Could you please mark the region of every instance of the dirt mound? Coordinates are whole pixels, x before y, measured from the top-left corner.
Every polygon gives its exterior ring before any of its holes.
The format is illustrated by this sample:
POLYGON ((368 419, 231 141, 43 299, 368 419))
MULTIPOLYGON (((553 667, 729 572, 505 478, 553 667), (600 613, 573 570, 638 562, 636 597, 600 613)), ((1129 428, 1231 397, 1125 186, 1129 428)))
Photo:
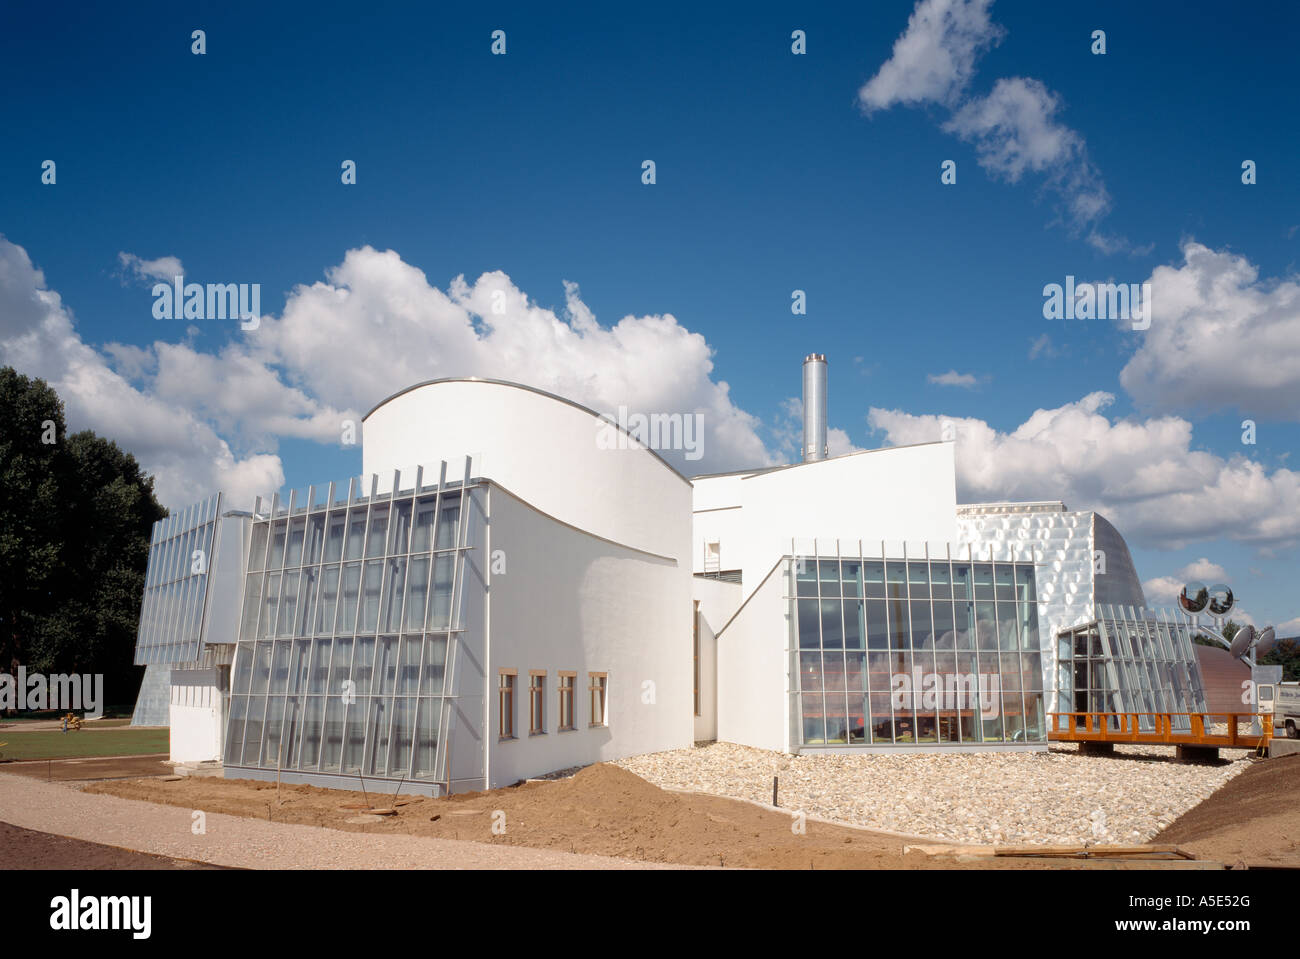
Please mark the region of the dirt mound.
POLYGON ((1259 761, 1207 799, 1190 810, 1164 830, 1156 841, 1178 844, 1202 857, 1235 864, 1300 867, 1300 754, 1259 761))
POLYGON ((683 865, 783 868, 929 868, 941 865, 917 854, 903 857, 901 840, 866 831, 806 822, 796 831, 794 813, 768 810, 734 800, 665 791, 619 767, 597 763, 566 779, 527 783, 486 792, 466 793, 443 799, 403 797, 404 804, 397 806, 391 793, 369 788, 365 793, 296 785, 281 786, 282 803, 277 803, 275 783, 213 778, 190 778, 170 782, 157 779, 103 781, 84 787, 86 791, 235 815, 372 833, 406 834, 524 846, 683 865), (375 805, 396 805, 396 814, 377 822, 349 822, 359 811, 341 807, 367 801, 375 805))

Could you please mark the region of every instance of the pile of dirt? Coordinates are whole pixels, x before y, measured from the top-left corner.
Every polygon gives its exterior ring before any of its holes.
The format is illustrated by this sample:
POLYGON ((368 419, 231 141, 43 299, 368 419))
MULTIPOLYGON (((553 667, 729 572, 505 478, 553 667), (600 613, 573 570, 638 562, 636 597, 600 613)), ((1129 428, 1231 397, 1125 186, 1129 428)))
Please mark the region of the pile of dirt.
POLYGON ((1217 860, 1231 865, 1300 867, 1300 754, 1258 761, 1204 801, 1191 809, 1165 829, 1155 841, 1175 843, 1204 858, 1217 860))
POLYGON ((807 822, 796 832, 793 815, 734 800, 665 791, 616 766, 600 764, 585 768, 569 779, 526 783, 507 788, 434 799, 294 785, 281 786, 282 803, 277 803, 275 783, 207 778, 106 781, 86 786, 86 791, 235 815, 372 833, 403 834, 516 845, 680 865, 810 869, 855 868, 953 868, 954 863, 902 852, 903 839, 857 829, 807 822), (349 823, 365 802, 396 811, 375 821, 349 823))

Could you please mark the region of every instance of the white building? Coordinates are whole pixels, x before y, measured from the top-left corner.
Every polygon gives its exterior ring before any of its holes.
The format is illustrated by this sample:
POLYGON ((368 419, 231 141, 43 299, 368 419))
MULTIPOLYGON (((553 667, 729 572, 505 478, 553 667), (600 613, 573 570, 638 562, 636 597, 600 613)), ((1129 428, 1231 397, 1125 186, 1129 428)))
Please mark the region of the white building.
POLYGON ((801 464, 688 479, 621 427, 571 401, 518 384, 472 379, 438 380, 402 390, 364 418, 363 477, 256 503, 251 513, 222 512, 219 497, 157 524, 136 657, 149 665, 137 721, 168 683, 174 761, 222 760, 228 776, 340 785, 374 777, 432 793, 499 787, 553 770, 718 739, 782 751, 889 749, 1045 749, 1044 692, 1051 692, 1054 603, 1084 581, 1000 526, 1005 521, 957 507, 953 443, 941 442, 825 457, 826 360, 805 360, 806 454, 801 464))

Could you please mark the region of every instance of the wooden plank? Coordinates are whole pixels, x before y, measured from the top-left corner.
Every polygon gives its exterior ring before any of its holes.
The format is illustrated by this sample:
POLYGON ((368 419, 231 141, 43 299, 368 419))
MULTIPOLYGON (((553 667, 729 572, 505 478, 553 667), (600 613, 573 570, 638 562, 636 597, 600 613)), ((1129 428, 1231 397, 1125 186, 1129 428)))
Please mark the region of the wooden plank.
POLYGON ((996 856, 1076 856, 1101 857, 1172 856, 1189 859, 1195 857, 1176 846, 1170 845, 1107 846, 1053 846, 1049 845, 1037 846, 994 846, 996 856))
POLYGON ((1143 859, 1147 861, 1158 861, 1157 857, 1172 859, 1194 860, 1194 856, 1176 845, 1160 844, 1129 846, 1031 845, 1005 846, 978 846, 938 843, 934 844, 910 844, 903 847, 904 854, 916 852, 931 856, 964 856, 988 858, 1073 858, 1108 859, 1143 859))

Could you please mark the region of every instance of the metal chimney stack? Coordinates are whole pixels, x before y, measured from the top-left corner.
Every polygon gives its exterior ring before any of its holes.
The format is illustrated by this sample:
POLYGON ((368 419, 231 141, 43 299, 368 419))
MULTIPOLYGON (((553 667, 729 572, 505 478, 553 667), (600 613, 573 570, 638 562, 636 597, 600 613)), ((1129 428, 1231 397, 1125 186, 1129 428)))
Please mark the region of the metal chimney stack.
POLYGON ((824 460, 828 456, 827 436, 828 365, 824 354, 810 354, 803 360, 803 400, 804 434, 802 454, 804 463, 824 460))

